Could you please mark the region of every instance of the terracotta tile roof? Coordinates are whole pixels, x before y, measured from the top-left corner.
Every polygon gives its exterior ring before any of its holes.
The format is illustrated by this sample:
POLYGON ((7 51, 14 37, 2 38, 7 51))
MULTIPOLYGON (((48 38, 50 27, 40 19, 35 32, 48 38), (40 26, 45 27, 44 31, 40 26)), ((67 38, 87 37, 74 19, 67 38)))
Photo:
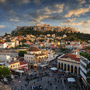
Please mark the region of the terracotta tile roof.
POLYGON ((0 43, 0 44, 4 44, 5 43, 0 43))
POLYGON ((42 44, 44 43, 40 43, 38 44, 42 44))
POLYGON ((75 49, 75 51, 80 51, 77 49, 75 49))
POLYGON ((16 57, 14 58, 20 59, 22 57, 16 57))
POLYGON ((20 58, 19 61, 24 61, 24 58, 20 58))
POLYGON ((71 41, 74 42, 80 42, 78 41, 71 41))
POLYGON ((83 46, 82 49, 84 49, 88 46, 83 46))
POLYGON ((84 50, 87 52, 90 52, 90 50, 88 49, 84 50))
POLYGON ((20 61, 17 61, 13 62, 8 63, 10 64, 18 63, 20 61))
POLYGON ((80 62, 80 58, 77 58, 77 56, 73 54, 69 53, 65 55, 60 58, 69 58, 76 61, 80 62))
POLYGON ((24 43, 30 44, 34 44, 28 41, 24 43))
POLYGON ((27 62, 18 61, 20 62, 20 65, 26 64, 30 64, 27 62))

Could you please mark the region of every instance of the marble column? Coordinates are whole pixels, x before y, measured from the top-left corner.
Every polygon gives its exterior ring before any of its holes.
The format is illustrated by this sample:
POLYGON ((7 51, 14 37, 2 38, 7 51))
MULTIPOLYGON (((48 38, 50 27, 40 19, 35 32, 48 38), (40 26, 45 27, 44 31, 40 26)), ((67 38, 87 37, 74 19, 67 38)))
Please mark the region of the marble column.
POLYGON ((75 67, 73 67, 73 73, 75 73, 75 67))
POLYGON ((60 70, 61 68, 61 62, 60 64, 60 70))
POLYGON ((71 71, 71 65, 70 67, 70 73, 71 71))
POLYGON ((59 70, 59 63, 57 63, 57 67, 59 70))
POLYGON ((79 68, 77 68, 77 74, 79 74, 79 68))
POLYGON ((63 71, 64 69, 64 63, 63 65, 63 71))
POLYGON ((68 65, 66 65, 66 71, 68 71, 68 65))

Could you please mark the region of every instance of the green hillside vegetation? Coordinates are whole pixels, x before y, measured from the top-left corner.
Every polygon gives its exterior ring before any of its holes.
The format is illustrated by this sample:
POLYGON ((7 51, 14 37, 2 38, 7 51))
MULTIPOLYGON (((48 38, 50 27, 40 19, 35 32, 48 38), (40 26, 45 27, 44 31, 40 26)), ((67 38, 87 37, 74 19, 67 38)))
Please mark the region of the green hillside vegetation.
POLYGON ((75 33, 70 32, 72 33, 67 33, 66 30, 64 30, 60 32, 54 31, 56 30, 52 31, 51 30, 49 31, 42 31, 44 30, 40 31, 36 30, 36 31, 30 28, 25 29, 23 28, 19 30, 15 32, 16 31, 12 31, 11 34, 13 36, 18 36, 30 34, 37 36, 39 36, 41 34, 45 35, 48 34, 56 34, 56 36, 63 36, 65 33, 67 36, 66 40, 69 41, 73 41, 74 40, 79 41, 77 40, 81 41, 85 41, 90 40, 90 34, 86 34, 78 32, 78 33, 73 32, 75 33))
POLYGON ((90 50, 90 46, 87 47, 85 48, 90 50))

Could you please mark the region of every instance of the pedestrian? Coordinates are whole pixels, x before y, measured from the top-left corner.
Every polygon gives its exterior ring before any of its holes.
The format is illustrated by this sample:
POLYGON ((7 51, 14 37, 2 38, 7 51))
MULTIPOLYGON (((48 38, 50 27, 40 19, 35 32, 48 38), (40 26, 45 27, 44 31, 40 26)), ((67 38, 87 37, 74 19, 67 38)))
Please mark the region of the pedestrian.
POLYGON ((61 82, 62 84, 62 79, 61 82))
POLYGON ((33 86, 32 85, 32 90, 33 90, 33 86))
POLYGON ((48 81, 48 85, 50 82, 51 81, 48 81))
POLYGON ((34 84, 35 86, 35 81, 34 84))
POLYGON ((59 84, 59 79, 58 82, 59 84))
POLYGON ((28 79, 27 84, 29 84, 29 80, 28 79))
POLYGON ((68 87, 71 89, 71 86, 68 87))
POLYGON ((42 81, 42 76, 41 79, 42 81))
POLYGON ((46 87, 45 90, 48 90, 46 87))
POLYGON ((56 90, 57 90, 57 84, 56 86, 56 90))
POLYGON ((50 83, 50 87, 52 85, 51 81, 50 83))

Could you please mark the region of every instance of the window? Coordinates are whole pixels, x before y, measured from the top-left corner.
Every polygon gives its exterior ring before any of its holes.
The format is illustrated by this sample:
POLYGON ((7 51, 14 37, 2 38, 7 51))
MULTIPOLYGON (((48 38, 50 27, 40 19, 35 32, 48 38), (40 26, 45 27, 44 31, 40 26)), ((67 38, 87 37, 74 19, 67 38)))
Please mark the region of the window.
POLYGON ((15 65, 12 66, 15 67, 15 65))
POLYGON ((12 67, 12 66, 11 65, 11 67, 12 67))

